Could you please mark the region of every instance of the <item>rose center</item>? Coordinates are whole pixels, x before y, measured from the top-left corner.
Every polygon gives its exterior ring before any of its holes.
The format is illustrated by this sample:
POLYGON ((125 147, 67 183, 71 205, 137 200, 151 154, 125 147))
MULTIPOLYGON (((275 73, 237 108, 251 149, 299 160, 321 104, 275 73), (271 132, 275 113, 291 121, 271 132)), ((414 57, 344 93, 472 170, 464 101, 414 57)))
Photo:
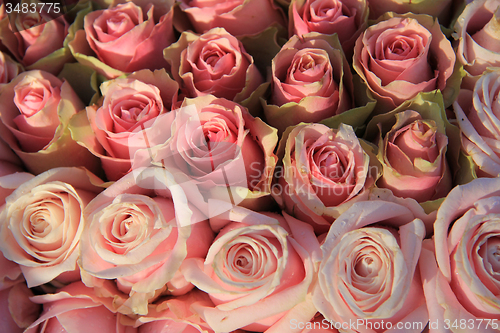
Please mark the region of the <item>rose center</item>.
POLYGON ((434 162, 439 155, 439 150, 436 141, 436 128, 419 120, 418 120, 398 131, 395 134, 394 144, 402 151, 414 161, 417 158, 421 158, 430 162, 434 162))
POLYGON ((25 116, 30 117, 37 113, 44 105, 45 95, 44 97, 45 90, 41 88, 33 88, 23 99, 23 105, 27 107, 20 110, 25 116))
POLYGON ((123 13, 110 17, 106 22, 106 25, 102 31, 113 36, 118 37, 131 30, 136 25, 132 21, 129 16, 123 13))

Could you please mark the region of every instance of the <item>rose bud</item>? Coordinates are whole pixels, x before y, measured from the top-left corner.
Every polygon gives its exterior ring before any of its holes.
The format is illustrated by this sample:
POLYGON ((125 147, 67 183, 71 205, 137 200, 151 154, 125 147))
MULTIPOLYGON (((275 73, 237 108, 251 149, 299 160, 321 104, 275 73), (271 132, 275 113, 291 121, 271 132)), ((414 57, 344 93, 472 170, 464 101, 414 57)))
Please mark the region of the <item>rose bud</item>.
POLYGON ((390 189, 396 196, 413 198, 419 202, 434 200, 444 197, 452 187, 452 177, 448 160, 452 161, 451 152, 453 145, 447 135, 446 127, 448 123, 442 106, 442 98, 440 94, 422 94, 420 98, 406 102, 396 109, 388 113, 376 116, 368 123, 365 137, 372 142, 377 143, 379 149, 377 156, 383 168, 382 174, 377 182, 377 186, 390 189))
POLYGON ((246 52, 241 42, 221 28, 214 28, 199 36, 189 32, 183 32, 179 40, 164 50, 165 57, 172 67, 173 76, 179 84, 187 90, 188 98, 210 94, 238 102, 245 100, 264 80, 254 64, 253 57, 246 52))
POLYGON ((296 217, 313 225, 316 232, 326 232, 332 223, 346 208, 346 204, 352 201, 366 189, 374 185, 375 180, 370 172, 370 156, 365 150, 351 127, 343 124, 336 130, 321 124, 301 124, 294 127, 288 128, 283 135, 278 150, 278 156, 282 163, 276 170, 277 183, 273 184, 273 196, 283 209, 296 217))
POLYGON ((497 0, 478 0, 468 4, 456 22, 455 27, 456 34, 453 35, 458 40, 457 59, 464 67, 468 74, 464 81, 466 88, 472 89, 477 78, 472 77, 481 75, 487 67, 500 67, 500 37, 497 32, 500 28, 500 2, 497 0))
POLYGON ((307 295, 315 274, 315 267, 320 259, 319 244, 310 225, 289 216, 285 212, 284 217, 274 214, 261 214, 238 207, 230 213, 211 221, 212 228, 217 229, 224 226, 211 246, 205 259, 195 258, 186 260, 181 267, 182 272, 186 279, 210 296, 216 306, 193 306, 194 310, 217 332, 230 332, 239 328, 261 332, 279 321, 283 324, 281 330, 274 327, 276 332, 285 332, 284 327, 289 328, 289 318, 304 318, 307 323, 318 311, 307 300, 307 295))
POLYGON ((28 328, 24 333, 69 333, 81 331, 83 326, 85 332, 128 333, 136 333, 138 329, 122 325, 123 316, 110 311, 101 303, 99 298, 94 294, 92 289, 86 287, 80 282, 76 282, 61 289, 55 294, 49 294, 36 296, 32 297, 32 301, 43 305, 43 311, 38 319, 32 324, 28 328))
POLYGON ((342 48, 348 59, 351 59, 355 41, 358 37, 366 28, 368 16, 368 6, 366 0, 293 0, 289 12, 290 19, 289 24, 289 36, 297 35, 301 36, 311 32, 316 32, 330 35, 336 33, 342 46, 342 48))
POLYGON ((95 156, 99 157, 108 180, 116 181, 124 175, 130 172, 135 150, 142 148, 147 148, 147 144, 152 145, 163 142, 169 138, 169 128, 174 117, 174 113, 170 112, 177 101, 178 84, 170 78, 164 69, 152 72, 144 69, 123 78, 119 78, 107 81, 100 85, 101 97, 96 104, 86 107, 86 111, 80 112, 70 124, 70 128, 75 139, 90 150, 95 156), (161 135, 154 135, 150 132, 156 132, 161 126, 161 135), (144 136, 148 137, 148 141, 144 143, 144 136))
POLYGON ((0 249, 6 258, 19 264, 29 288, 51 282, 55 279, 62 283, 79 279, 78 268, 75 264, 79 254, 78 247, 85 222, 83 212, 86 205, 102 189, 96 185, 103 182, 83 168, 55 168, 41 174, 25 182, 5 199, 6 203, 0 214, 0 249))
POLYGON ((156 168, 148 168, 136 179, 133 173, 127 174, 100 194, 86 207, 85 214, 87 222, 81 238, 79 265, 81 270, 82 280, 87 287, 92 287, 101 298, 101 302, 113 312, 117 312, 127 315, 148 315, 149 305, 162 295, 183 295, 194 287, 181 276, 179 269, 185 258, 201 258, 205 256, 214 236, 206 220, 186 199, 184 192, 174 183, 168 171, 156 168), (156 185, 152 190, 151 183, 156 185))
POLYGON ((500 179, 483 179, 474 180, 467 184, 458 186, 451 190, 439 208, 434 226, 434 240, 424 241, 420 265, 425 296, 429 310, 430 322, 438 322, 449 327, 448 332, 463 332, 459 323, 475 323, 475 327, 467 326, 467 328, 482 332, 498 332, 498 318, 500 303, 498 292, 499 285, 498 250, 498 235, 500 231, 500 179))
POLYGON ((147 8, 143 8, 131 2, 127 2, 108 9, 98 10, 88 13, 85 17, 84 30, 78 30, 74 38, 69 44, 71 51, 77 60, 83 64, 92 68, 109 79, 118 77, 124 73, 129 73, 143 69, 153 70, 169 67, 163 56, 163 49, 175 41, 172 23, 173 12, 160 5, 155 6, 150 4, 147 8))
POLYGON ((187 15, 191 23, 194 27, 194 31, 200 33, 204 33, 213 28, 218 27, 223 28, 233 36, 254 35, 263 31, 268 27, 272 25, 277 25, 286 26, 283 11, 271 0, 239 0, 231 1, 217 0, 213 1, 201 0, 181 0, 180 7, 187 15))
POLYGON ((404 202, 392 202, 381 200, 375 200, 355 203, 335 221, 322 244, 323 258, 319 267, 318 282, 313 292, 313 302, 321 314, 328 320, 341 327, 348 327, 341 331, 355 332, 390 332, 400 322, 410 322, 419 326, 405 332, 422 332, 429 319, 422 287, 419 270, 417 265, 426 231, 422 220, 418 218, 410 206, 406 206, 404 202), (350 322, 356 322, 356 327, 349 326, 350 322))
POLYGON ((264 112, 268 123, 278 129, 281 134, 289 126, 295 125, 301 122, 316 122, 339 114, 352 108, 353 104, 352 97, 352 79, 350 70, 337 37, 323 35, 316 33, 310 33, 300 37, 294 36, 286 43, 272 61, 272 76, 270 105, 264 105, 264 112))
POLYGON ((69 119, 84 107, 69 84, 46 72, 34 70, 19 74, 16 78, 4 87, 0 96, 0 119, 5 128, 0 131, 0 136, 24 163, 28 171, 38 174, 55 167, 68 166, 84 166, 88 169, 97 172, 98 162, 87 150, 72 140, 68 127, 69 119))
POLYGON ((500 140, 499 118, 500 112, 500 69, 496 68, 491 68, 483 73, 479 78, 476 83, 473 91, 462 89, 457 100, 453 103, 453 109, 455 113, 458 125, 461 131, 462 148, 465 153, 470 156, 476 165, 476 172, 478 176, 495 177, 500 177, 500 152, 498 148, 500 140))
POLYGON ((353 64, 354 69, 367 85, 377 101, 374 113, 384 113, 415 97, 419 92, 428 92, 439 89, 444 97, 445 107, 449 106, 455 98, 460 84, 460 71, 454 70, 455 62, 455 54, 451 44, 442 33, 438 21, 427 15, 416 15, 411 13, 395 16, 392 12, 380 17, 378 23, 369 27, 357 40, 354 51, 353 64))

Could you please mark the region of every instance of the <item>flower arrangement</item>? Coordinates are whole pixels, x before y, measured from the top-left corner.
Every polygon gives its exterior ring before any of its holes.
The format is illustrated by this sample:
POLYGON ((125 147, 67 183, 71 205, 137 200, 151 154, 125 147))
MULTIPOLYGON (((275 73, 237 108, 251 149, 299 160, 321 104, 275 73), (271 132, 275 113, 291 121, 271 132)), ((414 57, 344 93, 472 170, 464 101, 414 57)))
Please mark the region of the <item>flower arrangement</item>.
POLYGON ((0 0, 0 329, 4 333, 74 333, 78 332, 143 333, 265 333, 500 332, 500 0, 230 0, 116 0, 79 0, 48 3, 40 0, 0 0))

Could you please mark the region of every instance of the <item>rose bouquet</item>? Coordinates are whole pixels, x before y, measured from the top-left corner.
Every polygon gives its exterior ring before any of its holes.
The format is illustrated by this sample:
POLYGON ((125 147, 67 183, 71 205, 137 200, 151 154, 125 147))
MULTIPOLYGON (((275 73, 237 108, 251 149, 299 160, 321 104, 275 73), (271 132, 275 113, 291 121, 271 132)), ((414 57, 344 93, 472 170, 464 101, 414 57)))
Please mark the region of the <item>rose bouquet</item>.
POLYGON ((500 0, 401 1, 397 0, 150 0, 79 0, 50 3, 37 0, 0 0, 0 332, 4 333, 167 333, 265 333, 500 332, 500 0))

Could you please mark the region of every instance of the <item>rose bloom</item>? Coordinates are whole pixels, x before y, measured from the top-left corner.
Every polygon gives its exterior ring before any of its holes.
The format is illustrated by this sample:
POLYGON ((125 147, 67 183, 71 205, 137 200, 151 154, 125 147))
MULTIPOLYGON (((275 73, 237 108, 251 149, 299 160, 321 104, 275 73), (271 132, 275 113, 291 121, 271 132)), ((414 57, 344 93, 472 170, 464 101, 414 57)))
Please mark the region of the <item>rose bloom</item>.
POLYGON ((473 91, 462 89, 457 100, 453 105, 458 125, 461 129, 462 149, 472 158, 478 169, 476 172, 479 176, 496 177, 500 177, 500 150, 499 146, 500 138, 500 133, 498 124, 500 112, 500 69, 492 69, 488 70, 481 75, 476 83, 473 91))
POLYGON ((193 287, 182 278, 178 270, 184 259, 194 257, 204 257, 213 239, 213 235, 208 224, 192 205, 187 203, 185 195, 166 171, 158 168, 150 168, 144 170, 136 180, 134 173, 129 173, 97 196, 87 207, 85 211, 87 222, 81 239, 79 265, 82 272, 82 281, 89 287, 93 287, 103 303, 113 312, 119 312, 127 315, 135 314, 148 315, 148 305, 162 294, 182 295, 193 287))
MULTIPOLYGON (((163 57, 163 49, 175 41, 172 23, 172 10, 160 16, 158 9, 153 6, 146 10, 136 5, 131 1, 108 9, 94 11, 87 14, 84 21, 84 32, 78 32, 72 45, 77 54, 84 50, 82 46, 82 34, 86 35, 86 40, 97 57, 102 63, 122 72, 132 72, 142 69, 148 69, 152 70, 166 67, 168 64, 163 57)), ((120 76, 105 68, 102 73, 109 78, 120 76)))
POLYGON ((459 79, 454 77, 455 54, 450 43, 441 31, 439 23, 430 16, 410 13, 396 17, 385 16, 387 19, 369 27, 357 40, 354 51, 353 64, 354 69, 366 83, 377 101, 375 113, 383 113, 393 109, 407 100, 411 99, 421 92, 428 92, 437 89, 441 90, 445 99, 445 107, 449 106, 455 98, 453 94, 458 89, 459 79))
POLYGON ((54 65, 40 62, 36 63, 40 60, 52 54, 56 51, 63 48, 64 41, 68 33, 69 25, 64 16, 60 16, 53 18, 51 14, 44 11, 26 12, 27 13, 13 11, 13 28, 6 29, 1 31, 2 42, 20 63, 26 66, 30 66, 30 69, 35 68, 42 68, 55 74, 61 70, 65 62, 66 58, 59 59, 60 63, 54 65))
POLYGON ((138 329, 128 326, 124 326, 121 322, 124 317, 120 314, 112 313, 104 306, 99 301, 98 297, 94 294, 92 289, 86 287, 80 282, 75 282, 61 289, 56 294, 47 294, 32 297, 32 301, 43 305, 43 311, 38 319, 29 326, 25 333, 69 333, 82 331, 87 332, 126 333, 136 333, 138 329))
POLYGON ((68 128, 69 119, 84 107, 83 105, 69 84, 44 71, 33 70, 19 74, 16 78, 4 87, 0 96, 0 120, 6 128, 0 131, 0 136, 21 159, 28 170, 36 174, 43 172, 51 168, 63 166, 84 166, 91 170, 95 170, 95 161, 85 148, 80 146, 72 140, 68 128))
POLYGON ((41 174, 25 182, 5 199, 5 205, 0 214, 0 249, 6 258, 19 264, 29 288, 59 279, 60 283, 79 279, 78 269, 76 263, 78 256, 78 247, 84 224, 84 218, 83 211, 88 202, 102 189, 96 185, 103 182, 83 168, 55 168, 41 174))
POLYGON ((337 219, 329 231, 321 247, 323 251, 323 259, 319 267, 318 282, 313 292, 313 302, 321 314, 327 319, 339 325, 344 324, 344 332, 386 332, 398 322, 406 322, 419 323, 421 328, 405 329, 404 332, 422 332, 429 319, 417 263, 420 255, 422 243, 426 233, 423 221, 417 217, 411 207, 402 202, 391 202, 380 200, 357 202, 337 219), (350 322, 364 322, 352 330, 349 325, 350 322))
POLYGON ((337 131, 321 124, 300 124, 293 128, 289 128, 282 137, 278 151, 279 158, 284 163, 276 169, 277 183, 273 185, 273 195, 277 202, 290 214, 313 225, 316 231, 323 232, 327 231, 333 221, 345 209, 341 205, 353 199, 365 189, 373 185, 375 180, 369 172, 370 157, 364 150, 351 127, 342 123, 337 131))
POLYGON ((355 41, 365 28, 368 16, 368 6, 366 0, 296 0, 291 2, 289 28, 289 36, 297 35, 299 36, 304 35, 310 32, 317 32, 328 35, 337 33, 340 42, 344 51, 349 59, 351 58, 355 41))
POLYGON ((289 126, 295 125, 301 122, 317 122, 323 119, 339 114, 352 108, 352 79, 349 67, 338 40, 335 36, 327 36, 316 33, 310 33, 300 37, 294 36, 286 43, 272 61, 272 93, 270 101, 273 105, 264 105, 264 111, 268 123, 278 129, 281 134, 289 126))
POLYGON ((10 287, 3 289, 0 288, 0 323, 2 323, 2 331, 8 333, 20 333, 25 332, 25 329, 37 319, 40 311, 40 306, 30 301, 30 297, 34 295, 23 282, 19 282, 10 287))
POLYGON ((417 111, 407 110, 396 115, 396 123, 389 131, 381 133, 381 138, 378 145, 379 149, 378 157, 383 167, 383 174, 377 182, 377 186, 390 189, 396 196, 412 198, 420 202, 437 199, 445 196, 451 188, 452 184, 451 174, 446 158, 448 139, 443 128, 442 130, 433 119, 424 119, 417 111))
POLYGON ((247 109, 234 102, 209 95, 189 99, 185 99, 180 109, 176 110, 176 117, 172 125, 172 138, 163 145, 156 146, 153 155, 153 165, 165 167, 175 175, 178 182, 184 187, 189 200, 208 216, 217 215, 219 207, 223 212, 227 205, 240 203, 256 209, 263 209, 272 202, 269 198, 272 177, 277 158, 273 151, 277 143, 277 131, 259 119, 252 116, 247 109), (218 204, 210 204, 211 199, 218 200, 218 204))
MULTIPOLYGON (((86 116, 98 142, 92 141, 92 137, 76 126, 72 128, 72 132, 77 133, 78 141, 88 147, 92 153, 101 159, 102 165, 108 179, 113 181, 117 180, 130 171, 134 151, 141 148, 146 148, 146 144, 154 145, 157 139, 162 143, 169 137, 169 127, 175 114, 169 112, 177 101, 178 84, 171 79, 163 68, 154 72, 144 70, 133 73, 126 78, 122 78, 106 81, 101 85, 100 90, 103 97, 98 102, 86 108, 86 116), (157 120, 162 122, 162 135, 158 137, 149 133, 157 120), (148 141, 144 143, 144 135, 148 141), (163 119, 158 119, 161 115, 163 119)), ((79 117, 86 117, 82 113, 79 117)))
POLYGON ((474 180, 467 184, 455 187, 448 195, 439 208, 434 226, 434 239, 424 243, 420 265, 425 294, 431 322, 450 323, 448 331, 463 332, 452 324, 458 322, 477 323, 483 322, 481 326, 474 327, 482 332, 497 332, 500 309, 499 289, 500 285, 498 262, 498 235, 500 231, 500 179, 483 179, 474 180))
POLYGON ((257 34, 265 30, 269 26, 278 24, 284 27, 286 25, 283 12, 272 0, 235 0, 231 1, 215 0, 184 0, 180 2, 180 7, 187 15, 196 32, 203 33, 215 27, 222 27, 233 36, 252 35, 257 34))
POLYGON ((476 0, 467 5, 455 24, 456 35, 454 35, 459 41, 457 51, 457 60, 464 65, 464 69, 472 76, 480 75, 489 66, 500 67, 500 37, 497 32, 500 28, 500 2, 497 0, 476 0))
POLYGON ((199 36, 189 32, 183 32, 178 42, 174 43, 164 51, 165 58, 171 63, 173 76, 187 91, 189 97, 211 94, 215 96, 239 102, 247 98, 264 80, 254 64, 253 57, 246 52, 241 42, 231 35, 224 28, 214 28, 199 36))
MULTIPOLYGON (((205 259, 199 258, 188 259, 183 264, 181 270, 186 279, 210 296, 215 306, 194 305, 193 309, 217 332, 228 332, 240 328, 247 330, 262 332, 278 321, 282 322, 283 327, 289 328, 289 318, 300 318, 305 317, 305 321, 310 321, 317 311, 312 304, 308 305, 306 300, 309 288, 315 273, 315 267, 319 260, 319 244, 310 225, 289 216, 285 212, 284 217, 269 213, 264 215, 238 207, 223 217, 213 218, 209 221, 215 230, 222 229, 211 246, 205 259)), ((279 332, 287 331, 282 328, 279 332)))

